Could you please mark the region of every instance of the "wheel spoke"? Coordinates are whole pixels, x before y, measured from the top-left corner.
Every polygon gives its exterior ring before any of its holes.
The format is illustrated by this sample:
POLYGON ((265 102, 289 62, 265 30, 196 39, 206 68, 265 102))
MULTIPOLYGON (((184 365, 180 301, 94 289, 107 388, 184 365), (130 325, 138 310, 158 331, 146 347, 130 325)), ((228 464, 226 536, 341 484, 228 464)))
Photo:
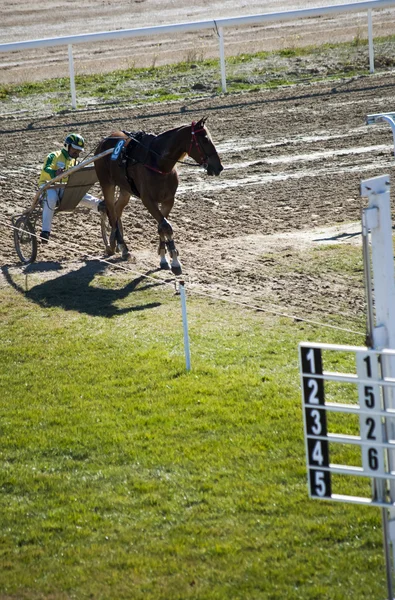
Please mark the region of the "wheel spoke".
POLYGON ((37 255, 37 240, 33 226, 27 217, 23 216, 16 220, 14 232, 14 242, 16 251, 22 263, 27 264, 34 262, 37 255))

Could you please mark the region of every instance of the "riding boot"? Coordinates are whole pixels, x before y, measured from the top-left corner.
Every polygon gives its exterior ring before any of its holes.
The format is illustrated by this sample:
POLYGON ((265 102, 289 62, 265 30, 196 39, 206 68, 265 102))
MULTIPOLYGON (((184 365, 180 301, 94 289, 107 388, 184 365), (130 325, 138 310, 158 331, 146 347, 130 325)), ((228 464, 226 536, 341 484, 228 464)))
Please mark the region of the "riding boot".
POLYGON ((41 231, 40 236, 40 240, 42 244, 47 244, 50 237, 50 232, 48 231, 41 231))
POLYGON ((99 199, 88 193, 84 195, 79 204, 79 206, 88 208, 96 211, 100 213, 106 213, 106 206, 104 201, 99 199))

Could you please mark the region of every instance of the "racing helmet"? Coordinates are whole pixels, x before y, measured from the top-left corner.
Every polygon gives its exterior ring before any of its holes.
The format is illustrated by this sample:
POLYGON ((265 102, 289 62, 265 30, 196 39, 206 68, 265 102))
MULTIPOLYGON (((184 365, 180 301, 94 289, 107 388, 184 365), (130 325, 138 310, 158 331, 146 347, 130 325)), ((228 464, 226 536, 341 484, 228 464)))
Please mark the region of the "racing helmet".
POLYGON ((71 145, 74 149, 82 151, 84 148, 84 139, 81 135, 73 133, 70 133, 66 138, 64 142, 65 146, 67 146, 71 145))

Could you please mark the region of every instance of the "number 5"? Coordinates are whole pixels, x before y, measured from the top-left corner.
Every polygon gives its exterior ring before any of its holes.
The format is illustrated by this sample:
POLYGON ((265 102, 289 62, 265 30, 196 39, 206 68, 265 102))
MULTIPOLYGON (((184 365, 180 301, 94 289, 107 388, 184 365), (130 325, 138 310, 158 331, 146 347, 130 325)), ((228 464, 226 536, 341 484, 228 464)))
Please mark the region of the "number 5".
POLYGON ((324 472, 319 471, 315 471, 314 474, 314 489, 315 493, 319 496, 325 496, 326 492, 326 485, 324 477, 324 472))
POLYGON ((375 404, 375 397, 373 387, 369 386, 364 386, 365 401, 365 405, 369 408, 374 408, 375 404))

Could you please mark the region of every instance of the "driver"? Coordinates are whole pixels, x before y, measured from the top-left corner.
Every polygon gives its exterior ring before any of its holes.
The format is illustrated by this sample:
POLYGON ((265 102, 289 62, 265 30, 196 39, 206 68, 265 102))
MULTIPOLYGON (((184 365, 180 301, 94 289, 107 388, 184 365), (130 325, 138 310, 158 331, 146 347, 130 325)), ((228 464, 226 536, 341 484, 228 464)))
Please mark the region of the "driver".
MULTIPOLYGON (((40 175, 38 185, 40 187, 46 184, 52 179, 76 165, 79 157, 84 148, 84 139, 81 135, 74 133, 70 133, 65 140, 63 149, 50 153, 46 158, 40 175)), ((59 186, 58 188, 50 188, 45 191, 42 219, 42 230, 40 236, 42 243, 47 243, 50 236, 52 221, 54 212, 62 197, 65 189, 59 186)), ((93 209, 100 213, 105 213, 106 209, 105 202, 87 193, 81 200, 79 205, 93 209)), ((60 183, 67 183, 67 176, 58 181, 60 183)))

